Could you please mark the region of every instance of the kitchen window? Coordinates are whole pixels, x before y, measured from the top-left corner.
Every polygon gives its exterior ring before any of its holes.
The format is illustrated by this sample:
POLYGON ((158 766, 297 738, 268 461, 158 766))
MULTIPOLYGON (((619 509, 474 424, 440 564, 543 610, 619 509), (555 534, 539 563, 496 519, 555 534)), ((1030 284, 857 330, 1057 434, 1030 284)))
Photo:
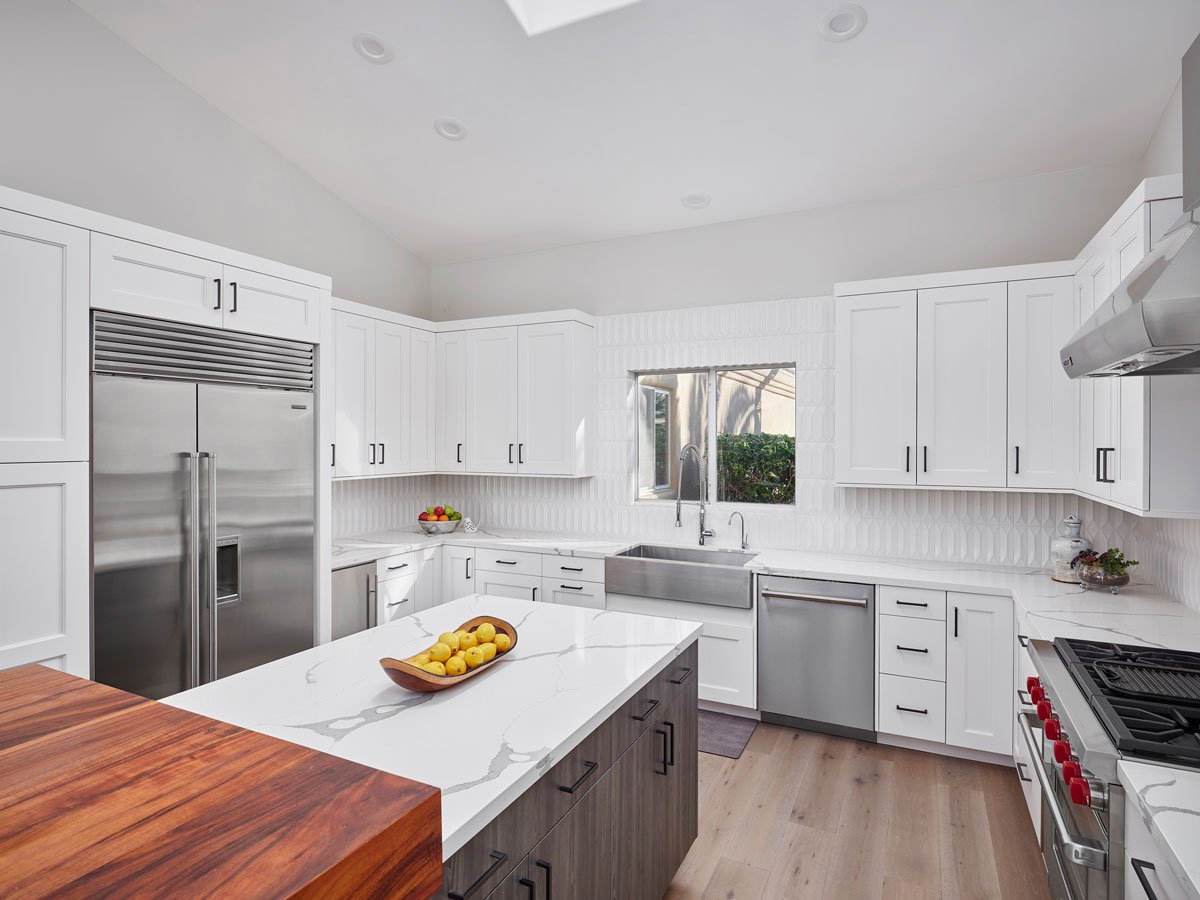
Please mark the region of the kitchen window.
POLYGON ((781 505, 795 503, 795 452, 796 390, 794 364, 634 373, 637 386, 637 457, 636 500, 699 500, 707 487, 707 501, 781 505))

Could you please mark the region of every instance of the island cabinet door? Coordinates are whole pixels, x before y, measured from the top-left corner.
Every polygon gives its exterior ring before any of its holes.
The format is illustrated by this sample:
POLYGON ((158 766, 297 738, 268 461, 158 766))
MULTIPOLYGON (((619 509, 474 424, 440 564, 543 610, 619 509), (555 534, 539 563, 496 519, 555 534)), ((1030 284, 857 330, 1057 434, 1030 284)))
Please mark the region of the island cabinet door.
POLYGON ((667 883, 671 880, 686 856, 698 834, 698 748, 697 737, 698 715, 697 680, 692 677, 681 689, 664 714, 662 723, 668 733, 669 746, 668 767, 667 817, 664 844, 666 875, 667 883))
POLYGON ((612 822, 613 851, 611 855, 613 886, 612 896, 632 900, 660 900, 674 871, 668 871, 672 854, 664 840, 671 815, 670 801, 669 730, 664 726, 661 713, 614 766, 611 775, 614 796, 612 822))
MULTIPOLYGON (((486 895, 486 900, 530 900, 536 896, 536 883, 530 876, 530 861, 527 856, 491 893, 486 895)), ((465 900, 469 895, 462 895, 465 900)), ((456 893, 453 897, 461 896, 456 893)))
POLYGON ((614 782, 611 773, 600 779, 534 849, 529 857, 529 877, 534 883, 534 892, 515 895, 525 900, 534 895, 539 900, 592 900, 624 895, 612 891, 613 864, 606 854, 597 852, 610 838, 614 782))

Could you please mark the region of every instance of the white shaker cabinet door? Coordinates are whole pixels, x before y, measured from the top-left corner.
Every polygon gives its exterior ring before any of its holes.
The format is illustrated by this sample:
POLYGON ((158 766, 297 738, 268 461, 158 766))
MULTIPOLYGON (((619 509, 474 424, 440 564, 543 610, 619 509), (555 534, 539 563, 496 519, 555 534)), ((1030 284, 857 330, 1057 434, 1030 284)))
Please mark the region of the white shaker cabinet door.
POLYGON ((407 422, 409 434, 409 450, 408 471, 416 473, 436 471, 435 447, 436 441, 435 402, 436 350, 434 334, 420 329, 410 329, 409 373, 408 388, 409 405, 407 422))
POLYGON ((0 210, 0 463, 70 461, 86 460, 89 456, 88 403, 88 232, 42 219, 0 210))
POLYGON ((1073 483, 1075 427, 1075 388, 1060 364, 1059 350, 1074 334, 1073 285, 1070 277, 1011 282, 1008 287, 1008 430, 1009 452, 1007 485, 1013 487, 1069 490, 1073 483))
POLYGON ((374 413, 373 446, 369 442, 367 456, 370 474, 403 474, 409 471, 409 403, 410 329, 405 326, 377 320, 374 324, 374 413))
POLYGON ((481 329, 471 332, 466 361, 466 446, 463 454, 467 471, 478 473, 513 473, 517 472, 518 328, 510 327, 481 329))
POLYGON ((522 474, 541 475, 570 475, 574 469, 577 436, 582 439, 583 422, 576 418, 574 401, 573 330, 576 326, 569 321, 520 326, 518 330, 518 469, 522 474))
POLYGON ((1007 284, 999 283, 941 288, 917 292, 917 483, 937 486, 1002 487, 1006 485, 1007 411, 1007 284))
POLYGON ((90 616, 89 465, 85 462, 0 465, 0 573, 4 573, 0 596, 0 669, 40 662, 84 678, 91 677, 90 644, 90 616))
POLYGON ((836 302, 836 426, 835 459, 836 481, 845 484, 887 484, 910 485, 916 483, 915 433, 917 388, 916 379, 917 321, 915 292, 908 291, 839 298, 836 302))
POLYGON ((373 319, 342 312, 334 312, 334 391, 335 395, 334 454, 334 476, 354 476, 372 474, 374 467, 372 463, 375 392, 375 323, 373 319))
POLYGON ((464 454, 466 439, 466 360, 469 349, 470 332, 439 332, 435 338, 436 361, 436 451, 438 472, 465 472, 464 454))
POLYGON ((476 581, 473 590, 481 594, 535 601, 541 601, 545 599, 542 593, 543 579, 539 576, 481 570, 477 574, 472 572, 476 581))
POLYGON ((318 342, 321 292, 318 288, 247 270, 224 265, 223 270, 224 285, 223 326, 228 329, 306 342, 318 342))
POLYGON ((474 566, 474 548, 455 546, 447 544, 441 548, 441 581, 440 586, 441 602, 447 602, 477 593, 474 566))
POLYGON ((229 298, 224 282, 224 267, 217 262, 98 233, 91 233, 91 307, 217 328, 222 327, 224 308, 229 298))
POLYGON ((947 594, 946 649, 946 744, 1001 754, 1012 754, 1012 729, 1015 717, 1014 676, 1014 621, 1011 598, 951 592, 947 594))

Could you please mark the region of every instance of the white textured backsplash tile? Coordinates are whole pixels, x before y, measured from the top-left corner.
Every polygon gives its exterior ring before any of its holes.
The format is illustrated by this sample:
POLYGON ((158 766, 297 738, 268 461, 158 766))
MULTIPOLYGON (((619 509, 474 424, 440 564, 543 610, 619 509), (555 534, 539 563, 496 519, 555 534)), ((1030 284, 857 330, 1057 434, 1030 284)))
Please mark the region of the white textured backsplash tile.
POLYGON ((1069 495, 995 492, 895 490, 835 487, 833 479, 834 392, 833 300, 824 297, 598 317, 597 324, 597 433, 595 477, 575 480, 466 476, 429 476, 336 483, 334 535, 345 535, 389 527, 408 526, 427 502, 449 502, 485 527, 648 540, 692 539, 698 530, 696 506, 685 505, 683 529, 674 529, 674 504, 632 502, 635 452, 632 370, 793 362, 797 364, 797 491, 795 507, 775 508, 713 504, 707 521, 723 547, 736 544, 738 527, 726 524, 733 507, 744 512, 752 547, 796 548, 854 554, 1041 567, 1048 565, 1048 548, 1062 518, 1073 511, 1084 521, 1084 534, 1098 546, 1118 546, 1143 561, 1143 572, 1192 606, 1200 601, 1200 523, 1145 520, 1069 495))

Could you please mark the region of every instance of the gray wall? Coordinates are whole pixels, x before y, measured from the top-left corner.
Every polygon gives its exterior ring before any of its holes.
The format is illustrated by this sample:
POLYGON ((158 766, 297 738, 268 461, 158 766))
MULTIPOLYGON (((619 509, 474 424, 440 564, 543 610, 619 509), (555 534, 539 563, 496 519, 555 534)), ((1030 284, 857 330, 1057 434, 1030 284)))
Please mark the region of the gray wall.
POLYGON ((66 0, 2 0, 0 12, 0 184, 331 275, 338 296, 417 315, 429 315, 429 267, 330 192, 66 0))
POLYGON ((1073 258, 1142 177, 1138 161, 1123 164, 972 185, 924 195, 895 198, 578 245, 493 259, 434 267, 432 275, 433 309, 437 319, 572 307, 599 314, 704 306, 831 293, 834 282, 880 277, 1073 258))
POLYGON ((1147 177, 1180 173, 1182 169, 1182 82, 1176 87, 1164 111, 1154 134, 1151 139, 1141 163, 1142 175, 1147 177))

